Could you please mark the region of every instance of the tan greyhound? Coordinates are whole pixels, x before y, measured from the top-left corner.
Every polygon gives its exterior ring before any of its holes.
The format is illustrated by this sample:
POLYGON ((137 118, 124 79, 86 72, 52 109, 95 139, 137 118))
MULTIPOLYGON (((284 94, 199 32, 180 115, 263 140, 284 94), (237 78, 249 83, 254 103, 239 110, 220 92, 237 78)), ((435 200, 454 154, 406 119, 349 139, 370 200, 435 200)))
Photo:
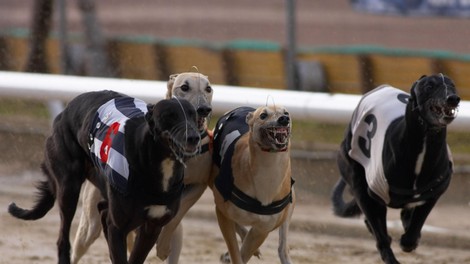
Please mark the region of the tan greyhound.
POLYGON ((212 172, 210 186, 214 194, 218 223, 229 251, 222 255, 221 259, 225 264, 230 262, 234 264, 247 263, 252 256, 257 254, 257 250, 267 237, 270 232, 279 227, 279 256, 282 264, 291 263, 287 241, 288 230, 295 203, 295 195, 292 187, 290 155, 290 143, 291 123, 289 115, 285 108, 278 106, 269 106, 256 108, 241 107, 229 112, 219 119, 214 132, 213 155, 214 164, 212 172), (242 238, 242 244, 240 249, 235 235, 239 226, 247 226, 251 228, 242 238))

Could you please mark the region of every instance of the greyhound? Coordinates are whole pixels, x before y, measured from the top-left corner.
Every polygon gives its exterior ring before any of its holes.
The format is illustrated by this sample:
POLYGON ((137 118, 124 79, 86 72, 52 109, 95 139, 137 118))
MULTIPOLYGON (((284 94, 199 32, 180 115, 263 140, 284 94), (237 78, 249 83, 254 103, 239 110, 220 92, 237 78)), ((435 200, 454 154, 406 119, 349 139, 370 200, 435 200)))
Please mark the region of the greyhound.
MULTIPOLYGON (((212 163, 209 151, 209 135, 207 131, 207 127, 212 111, 212 102, 213 90, 209 81, 208 77, 202 74, 193 72, 185 72, 170 75, 167 85, 166 99, 174 97, 188 100, 197 110, 198 114, 198 129, 201 135, 201 141, 202 147, 199 153, 186 161, 184 181, 185 187, 181 199, 180 208, 175 216, 163 229, 159 237, 157 245, 157 254, 162 259, 168 258, 169 263, 178 263, 179 256, 182 246, 182 229, 181 220, 189 209, 194 205, 206 189, 212 163)), ((102 197, 98 189, 87 180, 81 196, 83 210, 80 219, 72 250, 72 263, 78 263, 81 258, 86 252, 91 244, 99 237, 101 230, 100 218, 97 206, 102 197)), ((131 233, 128 237, 128 247, 129 251, 132 249, 134 237, 131 233)))
POLYGON ((377 248, 384 263, 399 263, 391 249, 391 237, 387 234, 386 219, 387 206, 393 208, 401 208, 401 220, 405 231, 400 240, 401 249, 406 252, 411 252, 417 248, 425 220, 440 197, 445 191, 450 183, 453 166, 450 150, 446 142, 446 128, 455 118, 460 100, 453 81, 442 74, 428 76, 423 76, 412 85, 410 94, 387 85, 381 86, 364 95, 354 113, 345 134, 345 139, 341 144, 337 162, 342 177, 338 181, 332 192, 332 201, 335 214, 342 217, 350 217, 364 213, 366 225, 375 238, 377 248), (351 189, 353 200, 345 203, 342 196, 346 185, 351 189))
POLYGON ((291 263, 287 241, 288 230, 295 203, 295 194, 292 185, 290 155, 290 145, 291 123, 289 114, 285 108, 278 106, 268 106, 256 109, 245 107, 238 108, 221 117, 217 123, 214 132, 214 146, 213 155, 214 163, 210 186, 213 192, 218 223, 229 251, 221 256, 221 260, 225 263, 246 263, 253 256, 271 231, 279 227, 279 254, 282 264, 291 263), (251 227, 249 231, 241 233, 242 245, 239 250, 236 235, 242 225, 251 227))
POLYGON ((161 229, 177 212, 183 187, 183 174, 185 158, 195 155, 200 149, 200 135, 197 129, 197 112, 187 100, 163 100, 154 105, 146 105, 143 101, 110 91, 84 93, 73 99, 61 113, 54 119, 52 135, 46 139, 45 158, 42 168, 47 178, 38 185, 39 196, 32 210, 25 210, 12 203, 9 207, 10 214, 23 220, 35 220, 44 216, 54 206, 54 200, 58 201, 61 218, 59 237, 57 242, 59 263, 70 263, 70 247, 69 236, 71 224, 78 202, 81 186, 86 179, 92 182, 99 190, 104 199, 98 206, 108 245, 112 263, 127 263, 126 237, 129 232, 138 228, 136 241, 136 245, 129 258, 129 263, 143 263, 149 251, 155 243, 161 229))

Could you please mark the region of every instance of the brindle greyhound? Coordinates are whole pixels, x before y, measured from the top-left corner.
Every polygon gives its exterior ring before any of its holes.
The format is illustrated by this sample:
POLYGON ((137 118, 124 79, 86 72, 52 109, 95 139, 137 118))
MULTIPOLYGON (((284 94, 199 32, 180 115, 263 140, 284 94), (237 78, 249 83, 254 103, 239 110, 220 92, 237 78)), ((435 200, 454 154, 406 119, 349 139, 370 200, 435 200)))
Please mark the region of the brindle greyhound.
POLYGON ((195 109, 187 100, 163 100, 154 105, 146 105, 143 101, 110 91, 85 93, 75 98, 68 105, 54 120, 52 135, 47 138, 43 170, 47 178, 38 185, 39 195, 35 205, 31 210, 21 209, 13 203, 9 205, 9 212, 15 217, 26 220, 35 220, 44 216, 53 206, 56 199, 59 205, 61 220, 59 238, 57 243, 59 263, 70 263, 70 247, 69 236, 71 224, 77 205, 81 187, 85 180, 89 180, 99 189, 104 200, 99 206, 103 225, 110 252, 110 257, 113 263, 127 263, 126 237, 129 232, 138 228, 136 244, 129 258, 129 263, 143 263, 150 249, 154 246, 161 229, 177 212, 183 187, 184 160, 198 152, 200 141, 200 136, 197 127, 197 114, 195 109))
POLYGON ((364 213, 366 225, 371 233, 375 236, 377 248, 384 263, 399 263, 391 249, 391 237, 387 234, 386 219, 387 206, 393 208, 401 208, 401 219, 405 231, 400 240, 400 245, 403 251, 410 252, 417 248, 424 222, 441 195, 445 192, 450 182, 452 171, 452 160, 450 150, 446 142, 446 127, 456 118, 457 108, 460 100, 453 81, 440 73, 439 75, 423 76, 412 85, 410 95, 390 86, 381 86, 364 95, 354 113, 338 155, 338 164, 341 176, 333 191, 332 200, 335 214, 342 217, 348 217, 364 213), (345 203, 342 196, 346 185, 352 190, 353 200, 345 203))

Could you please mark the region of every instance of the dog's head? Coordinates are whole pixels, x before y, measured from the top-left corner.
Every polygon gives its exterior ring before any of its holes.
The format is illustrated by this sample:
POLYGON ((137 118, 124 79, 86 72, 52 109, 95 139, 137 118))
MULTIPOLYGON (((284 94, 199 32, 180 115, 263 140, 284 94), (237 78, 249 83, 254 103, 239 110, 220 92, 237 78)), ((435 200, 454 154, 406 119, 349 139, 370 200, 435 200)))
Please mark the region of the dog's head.
POLYGON ((155 141, 161 141, 168 145, 177 159, 182 162, 185 158, 193 156, 198 153, 200 146, 200 134, 197 128, 197 114, 195 108, 187 100, 181 99, 174 98, 163 100, 154 105, 148 105, 148 111, 145 117, 149 127, 150 132, 153 136, 155 141))
POLYGON ((250 112, 246 117, 246 121, 249 126, 252 139, 259 145, 262 150, 275 152, 287 150, 289 145, 291 132, 291 122, 289 114, 285 108, 280 106, 266 106, 257 108, 254 112, 250 112))
POLYGON ((198 120, 198 128, 201 132, 206 130, 209 118, 212 112, 212 101, 213 91, 207 76, 193 72, 186 72, 177 74, 170 75, 167 85, 167 98, 171 98, 174 97, 186 99, 196 108, 199 117, 198 120))
POLYGON ((424 75, 417 81, 413 85, 411 89, 411 95, 409 100, 414 111, 419 111, 419 115, 429 127, 444 127, 451 123, 456 118, 460 98, 457 94, 455 86, 452 80, 443 74, 439 74, 428 76, 424 75))

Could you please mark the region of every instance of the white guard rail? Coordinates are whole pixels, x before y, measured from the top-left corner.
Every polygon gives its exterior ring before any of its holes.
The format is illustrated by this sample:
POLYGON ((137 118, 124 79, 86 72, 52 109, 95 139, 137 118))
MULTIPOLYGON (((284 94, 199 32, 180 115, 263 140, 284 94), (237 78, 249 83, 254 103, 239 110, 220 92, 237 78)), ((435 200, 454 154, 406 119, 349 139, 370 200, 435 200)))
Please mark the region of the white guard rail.
MULTIPOLYGON (((328 123, 338 123, 347 124, 353 111, 360 99, 359 95, 332 94, 255 88, 218 85, 213 85, 214 92, 213 101, 214 113, 220 114, 240 106, 248 106, 257 107, 263 105, 275 103, 286 107, 294 120, 313 120, 328 123)), ((84 92, 104 90, 112 90, 136 97, 150 103, 163 99, 166 93, 166 82, 122 79, 70 76, 46 74, 37 74, 0 71, 0 96, 14 97, 47 101, 54 100, 68 101, 74 97, 84 92)), ((470 131, 470 101, 461 101, 459 109, 459 113, 456 120, 449 126, 449 130, 470 131)))

